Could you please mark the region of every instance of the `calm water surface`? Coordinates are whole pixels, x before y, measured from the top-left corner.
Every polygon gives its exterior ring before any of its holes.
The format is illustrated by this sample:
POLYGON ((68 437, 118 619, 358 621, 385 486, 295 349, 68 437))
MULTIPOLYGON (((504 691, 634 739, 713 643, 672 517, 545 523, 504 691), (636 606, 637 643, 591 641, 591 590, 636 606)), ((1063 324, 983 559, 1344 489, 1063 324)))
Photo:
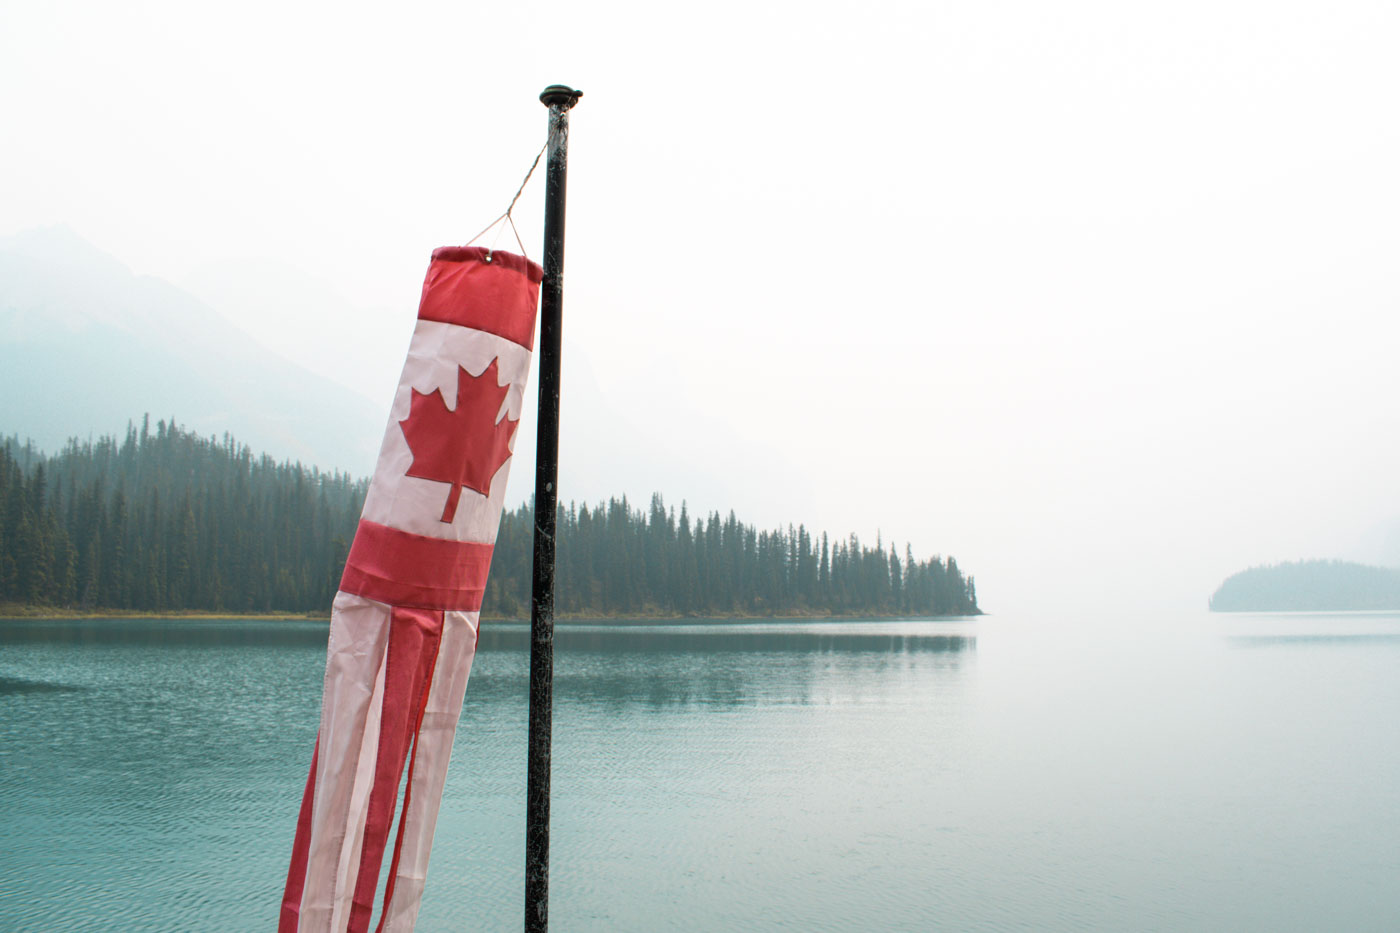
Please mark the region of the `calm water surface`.
MULTIPOLYGON (((1400 930, 1400 614, 1209 617, 759 624, 570 626, 559 633, 551 919, 557 931, 776 930, 1400 930)), ((272 930, 315 731, 326 638, 324 622, 0 621, 0 931, 272 930)), ((527 654, 523 627, 487 624, 459 730, 419 930, 518 930, 521 926, 527 654)))

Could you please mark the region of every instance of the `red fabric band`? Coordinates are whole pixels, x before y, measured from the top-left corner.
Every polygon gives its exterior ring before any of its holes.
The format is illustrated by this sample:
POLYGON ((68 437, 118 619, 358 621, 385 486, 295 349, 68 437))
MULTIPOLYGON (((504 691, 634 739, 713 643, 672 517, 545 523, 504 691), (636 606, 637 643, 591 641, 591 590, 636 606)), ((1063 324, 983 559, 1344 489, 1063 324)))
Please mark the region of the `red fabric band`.
POLYGON ((394 606, 444 610, 476 611, 480 609, 494 545, 472 542, 461 542, 413 534, 370 521, 361 520, 348 556, 340 590, 394 606))
POLYGON ((296 933, 299 923, 301 903, 305 885, 309 854, 312 817, 314 801, 314 789, 319 753, 319 734, 313 750, 309 775, 305 787, 294 839, 293 852, 279 917, 278 933, 296 933))
POLYGON ((426 669, 426 673, 412 729, 413 741, 408 766, 408 774, 404 784, 403 804, 390 865, 387 875, 376 933, 382 933, 388 916, 388 908, 392 901, 397 879, 407 823, 411 805, 417 754, 420 744, 420 735, 430 695, 440 648, 442 632, 445 622, 443 615, 439 613, 436 620, 437 624, 432 658, 426 669))
POLYGON ((487 263, 488 250, 474 247, 444 247, 435 250, 424 283, 418 318, 424 320, 453 324, 489 332, 532 350, 539 285, 544 273, 538 265, 517 255, 500 251, 489 253, 491 260, 487 263))
MULTIPOLYGON (((372 915, 375 890, 394 813, 396 796, 410 744, 417 735, 439 648, 444 621, 443 612, 395 608, 391 611, 390 626, 385 664, 384 687, 374 782, 367 807, 359 870, 353 895, 347 933, 367 933, 372 915)), ((385 904, 392 890, 393 878, 391 874, 385 904)), ((406 791, 405 814, 410 801, 406 791)))

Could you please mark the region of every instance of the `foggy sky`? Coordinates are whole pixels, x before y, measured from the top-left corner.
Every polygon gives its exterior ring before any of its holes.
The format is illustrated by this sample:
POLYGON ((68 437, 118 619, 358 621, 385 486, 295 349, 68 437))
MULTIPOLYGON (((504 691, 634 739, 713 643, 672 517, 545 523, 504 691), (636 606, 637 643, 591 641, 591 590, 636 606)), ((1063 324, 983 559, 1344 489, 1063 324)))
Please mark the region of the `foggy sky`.
MULTIPOLYGON (((0 20, 1 234, 62 222, 141 272, 184 284, 271 348, 387 406, 432 247, 463 242, 503 209, 545 136, 538 90, 556 81, 582 88, 570 152, 562 498, 663 494, 676 506, 730 509, 763 528, 791 522, 959 557, 991 613, 1044 607, 1200 607, 1222 577, 1251 564, 1313 556, 1400 560, 1400 383, 1399 166, 1400 8, 1382 2, 1116 4, 1112 3, 600 4, 7 4, 0 20)), ((537 178, 516 210, 526 245, 537 259, 544 185, 537 178)), ((511 502, 528 496, 529 462, 514 465, 511 502)))

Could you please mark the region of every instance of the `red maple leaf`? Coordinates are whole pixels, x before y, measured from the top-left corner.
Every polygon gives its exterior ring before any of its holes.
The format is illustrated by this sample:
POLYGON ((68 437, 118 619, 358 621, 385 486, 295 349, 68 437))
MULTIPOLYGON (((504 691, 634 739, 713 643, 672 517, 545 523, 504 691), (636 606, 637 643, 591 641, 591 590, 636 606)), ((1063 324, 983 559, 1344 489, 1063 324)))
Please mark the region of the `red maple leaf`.
POLYGON ((518 425, 518 419, 498 418, 509 387, 498 385, 498 360, 494 359, 478 378, 459 366, 456 407, 450 412, 446 407, 444 395, 438 391, 423 394, 412 389, 409 417, 399 422, 413 457, 407 476, 448 483, 450 487, 441 519, 446 524, 453 520, 463 485, 488 496, 492 477, 511 455, 509 443, 518 425))

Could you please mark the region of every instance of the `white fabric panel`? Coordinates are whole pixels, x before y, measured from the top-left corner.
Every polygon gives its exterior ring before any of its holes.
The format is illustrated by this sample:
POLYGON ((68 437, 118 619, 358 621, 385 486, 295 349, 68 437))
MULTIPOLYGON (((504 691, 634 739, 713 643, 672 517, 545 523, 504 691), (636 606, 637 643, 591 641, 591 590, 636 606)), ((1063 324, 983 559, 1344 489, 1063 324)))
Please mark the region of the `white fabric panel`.
POLYGON ((523 394, 531 360, 531 351, 513 342, 485 332, 432 321, 418 321, 390 415, 378 461, 362 513, 362 518, 419 535, 494 544, 506 495, 506 481, 511 461, 507 460, 493 478, 489 498, 464 487, 452 524, 440 522, 449 487, 446 483, 405 476, 414 458, 399 423, 409 417, 412 389, 424 394, 439 391, 449 411, 456 409, 459 365, 477 377, 497 358, 498 383, 510 385, 503 406, 505 417, 519 420, 523 406, 523 394))
POLYGON ((456 729, 475 652, 479 618, 478 612, 446 612, 441 644, 422 725, 417 738, 418 745, 409 809, 404 815, 405 825, 403 845, 393 896, 385 911, 384 930, 388 933, 412 933, 425 883, 429 855, 456 729))
POLYGON ((377 753, 391 606, 339 591, 334 599, 324 687, 317 772, 315 780, 309 853, 298 930, 307 933, 328 933, 345 930, 358 862, 364 823, 377 753), (339 763, 356 761, 354 773, 348 773, 339 763), (346 826, 358 827, 348 838, 346 826))

